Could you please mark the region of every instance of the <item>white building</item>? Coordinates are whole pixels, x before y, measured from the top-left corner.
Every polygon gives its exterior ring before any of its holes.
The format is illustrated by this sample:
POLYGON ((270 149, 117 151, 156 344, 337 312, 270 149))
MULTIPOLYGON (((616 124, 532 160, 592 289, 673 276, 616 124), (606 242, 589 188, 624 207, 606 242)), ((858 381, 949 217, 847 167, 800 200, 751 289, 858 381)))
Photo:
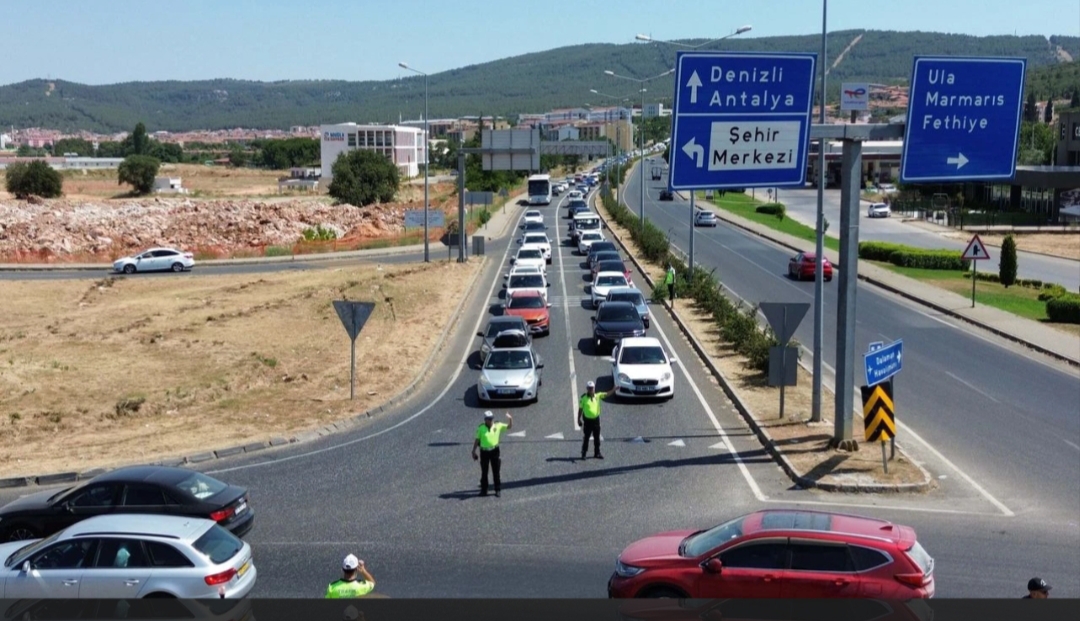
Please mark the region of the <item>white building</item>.
POLYGON ((610 123, 630 119, 632 113, 629 108, 621 107, 597 107, 589 110, 586 118, 590 122, 595 122, 610 123))
POLYGON ((644 118, 663 117, 671 115, 672 111, 669 109, 665 109, 662 103, 656 103, 652 104, 645 104, 644 111, 644 118))
POLYGON ((427 163, 427 150, 423 128, 388 125, 359 125, 355 123, 344 123, 332 125, 320 125, 320 141, 322 180, 327 185, 332 179, 332 166, 340 154, 357 149, 365 149, 378 152, 390 159, 398 168, 401 175, 407 178, 415 177, 420 174, 419 165, 427 163))
POLYGON ((182 179, 178 177, 156 177, 154 182, 153 191, 156 193, 165 193, 184 194, 188 193, 186 189, 182 187, 182 179))
POLYGON ((8 145, 11 141, 11 137, 6 134, 0 134, 0 150, 7 149, 8 145))
POLYGON ((564 124, 549 129, 544 132, 543 139, 547 141, 565 141, 567 140, 576 141, 580 139, 580 133, 578 127, 568 124, 564 124))

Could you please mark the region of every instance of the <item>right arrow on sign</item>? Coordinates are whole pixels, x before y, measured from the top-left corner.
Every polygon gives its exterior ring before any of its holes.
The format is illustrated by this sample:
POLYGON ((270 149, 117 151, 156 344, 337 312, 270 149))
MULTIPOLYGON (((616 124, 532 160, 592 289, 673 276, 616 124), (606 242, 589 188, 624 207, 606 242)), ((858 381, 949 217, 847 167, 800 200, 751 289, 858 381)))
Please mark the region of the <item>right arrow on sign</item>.
POLYGON ((691 75, 686 85, 691 89, 690 100, 692 104, 697 102, 697 89, 703 85, 703 84, 696 70, 691 75))
POLYGON ((688 156, 695 160, 696 166, 700 169, 704 163, 704 146, 696 144, 696 137, 690 140, 689 142, 684 145, 683 150, 688 156))
POLYGON ((962 153, 958 153, 958 157, 947 157, 947 164, 953 165, 954 163, 957 167, 957 169, 961 168, 969 162, 969 161, 962 153))

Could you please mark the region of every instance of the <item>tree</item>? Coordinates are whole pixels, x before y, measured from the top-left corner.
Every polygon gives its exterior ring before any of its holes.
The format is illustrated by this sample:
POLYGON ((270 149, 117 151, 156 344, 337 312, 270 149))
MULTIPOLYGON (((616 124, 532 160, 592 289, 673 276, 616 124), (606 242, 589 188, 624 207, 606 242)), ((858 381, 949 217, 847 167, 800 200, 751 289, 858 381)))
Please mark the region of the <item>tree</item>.
POLYGON ((1044 110, 1044 115, 1043 119, 1044 123, 1048 124, 1052 123, 1053 119, 1054 110, 1054 106, 1052 97, 1048 99, 1048 100, 1044 110))
POLYGON ((237 168, 245 166, 247 162, 247 154, 238 146, 234 146, 229 155, 229 159, 230 165, 237 168))
POLYGON ((329 194, 340 202, 362 207, 377 202, 388 202, 392 200, 399 186, 399 172, 396 165, 385 156, 370 150, 358 149, 340 154, 332 167, 333 178, 329 187, 329 194))
POLYGON ((160 167, 160 162, 155 158, 144 155, 128 155, 120 165, 118 169, 118 184, 127 184, 132 185, 134 194, 139 195, 145 195, 152 191, 155 179, 160 167))
POLYGON ((88 140, 77 138, 66 138, 58 140, 53 147, 54 154, 61 155, 68 153, 75 153, 79 156, 84 157, 90 157, 94 155, 93 144, 88 140))
POLYGON ((132 154, 137 155, 144 155, 148 154, 148 137, 147 137, 145 125, 141 121, 137 123, 131 136, 132 142, 132 154))
POLYGON ((9 165, 6 171, 6 190, 20 199, 24 199, 32 195, 48 198, 59 197, 62 193, 63 178, 61 174, 42 160, 28 162, 17 162, 9 165))
POLYGON ((1073 88, 1072 95, 1070 104, 1070 108, 1080 108, 1080 88, 1073 88))
POLYGON ((1001 284, 1007 288, 1016 283, 1018 265, 1016 245, 1012 234, 1008 234, 1004 239, 1001 249, 1001 257, 999 265, 999 279, 1001 284))

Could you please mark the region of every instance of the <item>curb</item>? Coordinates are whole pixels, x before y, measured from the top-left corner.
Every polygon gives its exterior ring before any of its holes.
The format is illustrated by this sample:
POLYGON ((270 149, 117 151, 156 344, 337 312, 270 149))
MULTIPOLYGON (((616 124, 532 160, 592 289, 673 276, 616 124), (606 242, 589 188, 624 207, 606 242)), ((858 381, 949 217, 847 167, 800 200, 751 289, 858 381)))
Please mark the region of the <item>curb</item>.
MULTIPOLYGON (((1080 367, 1080 359, 1075 359, 1053 351, 1020 337, 994 327, 984 322, 974 319, 888 284, 876 278, 862 274, 857 274, 857 278, 867 283, 903 297, 951 317, 963 321, 1059 361, 1074 366, 1080 367)), ((750 233, 797 252, 803 251, 803 249, 776 238, 771 235, 756 230, 721 215, 727 211, 713 205, 717 212, 717 217, 725 222, 750 233)), ((835 264, 834 270, 839 271, 835 264)))
MULTIPOLYGON (((151 465, 182 467, 288 445, 308 442, 355 427, 359 423, 388 410, 408 396, 418 384, 426 378, 437 356, 445 345, 452 328, 458 324, 467 300, 473 295, 488 258, 483 256, 480 266, 446 325, 440 334, 433 349, 419 371, 408 385, 385 402, 348 418, 333 422, 316 429, 304 431, 289 437, 276 436, 267 441, 261 441, 156 461, 151 465)), ((20 488, 34 486, 44 486, 59 483, 85 481, 108 471, 112 468, 98 468, 80 473, 72 472, 21 476, 8 478, 0 478, 0 489, 20 488)))
MULTIPOLYGON (((924 480, 920 483, 896 484, 864 484, 824 483, 807 478, 799 473, 761 426, 748 406, 743 402, 729 382, 712 360, 702 345, 669 304, 661 302, 699 357, 720 385, 726 396, 730 399, 763 446, 792 481, 804 489, 816 489, 828 492, 893 493, 921 492, 930 489, 933 484, 933 478, 927 470, 904 453, 901 446, 897 446, 898 451, 920 470, 924 480)), ((612 236, 619 244, 650 286, 655 289, 655 283, 618 235, 612 232, 612 236)), ((608 219, 601 215, 601 219, 606 223, 608 219)))

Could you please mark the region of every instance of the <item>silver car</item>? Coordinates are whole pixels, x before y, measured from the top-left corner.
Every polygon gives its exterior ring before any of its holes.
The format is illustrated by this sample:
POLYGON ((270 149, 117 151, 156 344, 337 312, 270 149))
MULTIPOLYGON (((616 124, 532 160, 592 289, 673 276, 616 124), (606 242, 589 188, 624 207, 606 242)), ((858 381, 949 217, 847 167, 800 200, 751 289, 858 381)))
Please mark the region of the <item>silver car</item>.
POLYGON ((0 596, 4 599, 42 598, 136 599, 146 597, 163 597, 187 599, 218 598, 241 598, 247 596, 255 584, 257 575, 250 546, 209 519, 148 514, 112 514, 92 517, 81 521, 44 539, 0 544, 0 596))
POLYGON ((494 347, 494 342, 497 336, 504 332, 516 330, 528 333, 528 324, 523 318, 516 316, 496 316, 490 320, 485 330, 478 332, 477 336, 483 339, 480 350, 481 360, 485 360, 490 352, 494 347))
POLYGON ((533 349, 527 334, 518 330, 500 333, 496 338, 494 345, 483 364, 477 386, 478 395, 481 402, 501 401, 534 402, 538 401, 542 370, 545 365, 533 349), (503 347, 504 344, 517 346, 503 347))
POLYGON ((113 271, 119 273, 132 274, 136 272, 165 271, 171 271, 176 272, 189 271, 194 267, 195 261, 192 253, 170 248, 152 248, 140 254, 118 259, 113 263, 113 271))
POLYGON ((616 287, 609 290, 605 301, 620 301, 632 303, 642 320, 644 327, 649 329, 650 321, 648 302, 643 293, 637 287, 616 287))

